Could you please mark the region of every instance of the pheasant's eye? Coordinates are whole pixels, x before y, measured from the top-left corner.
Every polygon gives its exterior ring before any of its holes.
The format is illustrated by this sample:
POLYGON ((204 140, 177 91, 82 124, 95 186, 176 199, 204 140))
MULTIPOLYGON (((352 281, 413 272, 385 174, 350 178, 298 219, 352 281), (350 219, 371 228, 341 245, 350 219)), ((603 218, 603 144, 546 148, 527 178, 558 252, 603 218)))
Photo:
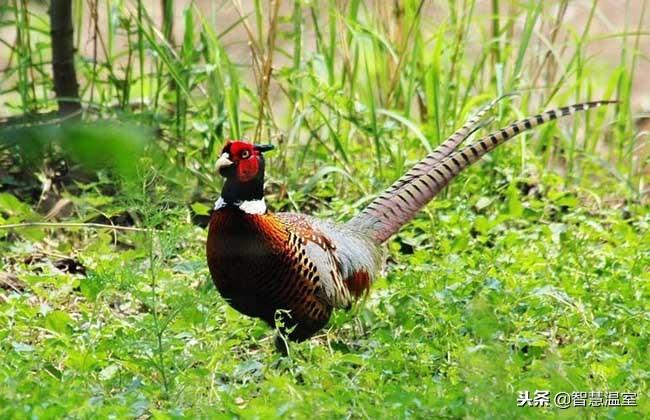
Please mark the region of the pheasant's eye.
POLYGON ((246 150, 243 150, 240 155, 241 159, 246 159, 250 157, 250 151, 246 150))

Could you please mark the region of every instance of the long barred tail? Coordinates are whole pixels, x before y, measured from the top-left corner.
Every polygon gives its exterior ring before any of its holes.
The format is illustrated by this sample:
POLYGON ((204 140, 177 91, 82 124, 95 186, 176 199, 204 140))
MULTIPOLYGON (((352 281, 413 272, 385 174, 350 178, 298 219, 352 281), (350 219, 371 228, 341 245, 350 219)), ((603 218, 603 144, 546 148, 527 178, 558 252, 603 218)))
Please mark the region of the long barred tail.
POLYGON ((439 145, 432 152, 422 159, 397 180, 375 200, 390 197, 395 191, 400 189, 405 184, 426 173, 438 164, 442 160, 452 153, 464 140, 480 128, 483 119, 488 112, 499 102, 503 99, 515 95, 513 94, 505 94, 487 104, 482 108, 460 128, 439 145))
POLYGON ((504 129, 494 132, 459 150, 453 151, 455 146, 441 159, 432 165, 419 163, 406 174, 411 174, 409 178, 398 184, 406 175, 401 178, 382 194, 375 199, 360 213, 348 222, 353 227, 365 231, 376 241, 383 242, 398 231, 401 227, 413 218, 418 211, 432 199, 454 178, 463 170, 500 145, 523 132, 555 119, 571 115, 577 112, 605 105, 616 103, 616 101, 597 101, 577 104, 545 112, 513 123, 504 129))

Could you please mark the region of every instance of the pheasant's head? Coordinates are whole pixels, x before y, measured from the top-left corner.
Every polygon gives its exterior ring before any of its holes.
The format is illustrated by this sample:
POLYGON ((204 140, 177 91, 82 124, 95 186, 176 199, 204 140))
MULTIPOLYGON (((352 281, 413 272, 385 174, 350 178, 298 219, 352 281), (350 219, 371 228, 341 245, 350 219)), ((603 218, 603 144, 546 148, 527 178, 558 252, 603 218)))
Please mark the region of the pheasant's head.
POLYGON ((222 197, 227 203, 231 203, 263 199, 263 188, 265 167, 265 163, 263 153, 274 148, 272 144, 258 145, 242 141, 229 141, 223 148, 220 156, 216 164, 219 174, 226 178, 222 193, 222 197))

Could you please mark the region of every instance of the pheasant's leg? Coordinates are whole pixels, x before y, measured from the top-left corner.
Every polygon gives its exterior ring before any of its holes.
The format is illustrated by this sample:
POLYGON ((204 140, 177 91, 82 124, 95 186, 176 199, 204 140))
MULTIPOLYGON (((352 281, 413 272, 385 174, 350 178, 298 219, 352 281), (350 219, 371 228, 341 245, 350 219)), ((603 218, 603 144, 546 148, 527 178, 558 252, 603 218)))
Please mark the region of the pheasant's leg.
POLYGON ((274 326, 279 330, 278 332, 288 340, 297 342, 301 342, 308 339, 324 327, 327 323, 331 314, 332 308, 323 304, 322 310, 318 312, 319 317, 313 317, 299 308, 292 311, 280 310, 276 312, 274 326))
POLYGON ((288 355, 289 348, 289 344, 287 340, 279 333, 278 333, 275 338, 275 346, 277 350, 283 357, 287 357, 288 355))

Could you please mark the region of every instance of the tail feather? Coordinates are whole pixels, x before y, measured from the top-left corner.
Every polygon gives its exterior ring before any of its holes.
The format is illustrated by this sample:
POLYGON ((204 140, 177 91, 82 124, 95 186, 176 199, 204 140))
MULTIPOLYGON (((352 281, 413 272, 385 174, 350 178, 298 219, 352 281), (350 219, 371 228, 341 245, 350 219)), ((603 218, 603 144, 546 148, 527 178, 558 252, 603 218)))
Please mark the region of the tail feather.
POLYGON ((382 194, 379 198, 391 196, 397 190, 407 183, 418 177, 423 175, 433 168, 442 160, 452 153, 464 140, 481 127, 481 123, 485 115, 499 102, 503 99, 514 94, 506 94, 490 102, 483 107, 460 128, 439 145, 432 152, 422 159, 397 180, 386 190, 382 194))
POLYGON ((387 191, 375 199, 359 214, 349 221, 350 225, 365 231, 376 241, 383 242, 398 231, 405 224, 413 218, 417 212, 433 198, 454 178, 463 170, 500 145, 521 133, 537 126, 558 118, 571 115, 577 112, 617 102, 613 101, 597 101, 583 103, 548 111, 516 122, 498 131, 494 132, 459 150, 453 151, 432 166, 428 166, 419 176, 414 176, 397 187, 393 184, 387 191))

